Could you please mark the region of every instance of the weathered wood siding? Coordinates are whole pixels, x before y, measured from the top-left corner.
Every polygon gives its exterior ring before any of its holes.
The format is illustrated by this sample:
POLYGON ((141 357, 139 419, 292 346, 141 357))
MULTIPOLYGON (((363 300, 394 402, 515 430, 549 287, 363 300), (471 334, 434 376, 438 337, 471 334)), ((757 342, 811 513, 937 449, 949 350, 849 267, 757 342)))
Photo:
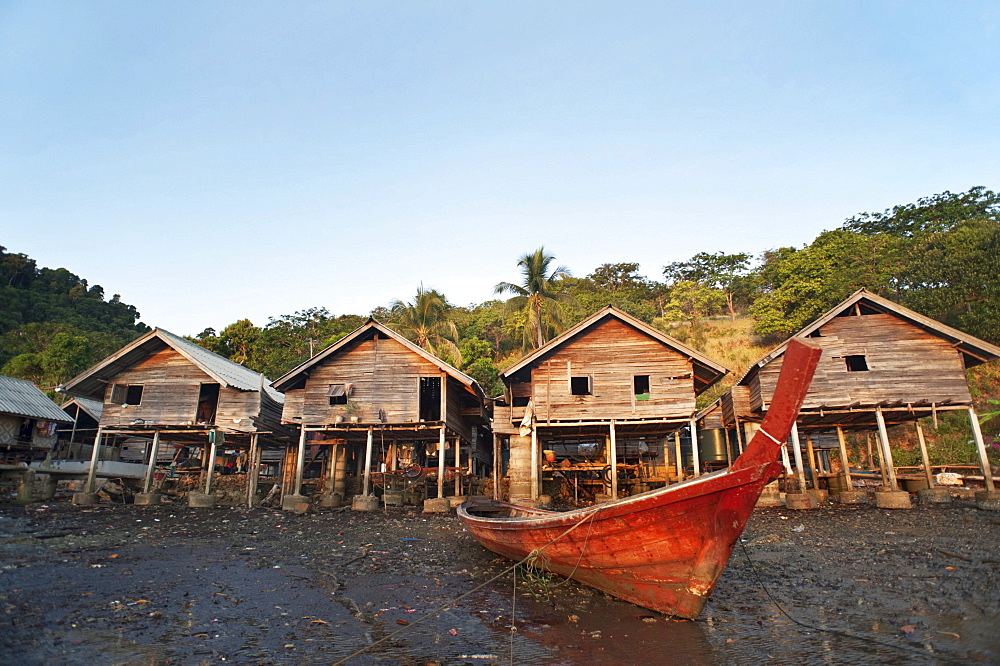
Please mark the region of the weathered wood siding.
POLYGON ((724 423, 728 425, 734 425, 737 419, 742 419, 751 415, 751 405, 750 390, 748 386, 738 385, 734 386, 722 396, 721 403, 724 423))
MULTIPOLYGON (((193 425, 195 420, 201 384, 216 381, 173 349, 168 348, 158 352, 147 359, 119 373, 106 387, 101 426, 130 425, 139 418, 147 425, 193 425), (140 404, 126 406, 110 403, 113 384, 143 385, 140 404)), ((253 431, 252 418, 259 410, 259 398, 256 392, 244 392, 229 388, 221 388, 215 423, 230 430, 253 431), (242 419, 236 424, 233 419, 242 419)))
POLYGON ((695 410, 695 396, 691 362, 688 358, 615 319, 609 319, 592 328, 554 352, 531 371, 531 395, 538 420, 604 420, 614 418, 671 418, 689 416, 695 410), (572 395, 570 385, 570 376, 592 376, 592 395, 572 395), (650 400, 635 400, 633 378, 637 375, 649 375, 650 400))
MULTIPOLYGON (((893 403, 944 402, 966 403, 971 400, 960 353, 949 343, 891 315, 873 314, 869 315, 837 317, 821 328, 821 336, 809 338, 824 349, 804 404, 803 409, 845 407, 853 404, 870 406, 883 402, 893 403), (865 371, 849 371, 845 359, 847 355, 864 355, 869 370, 865 371)), ((760 400, 769 403, 773 394, 784 355, 759 370, 760 400)))

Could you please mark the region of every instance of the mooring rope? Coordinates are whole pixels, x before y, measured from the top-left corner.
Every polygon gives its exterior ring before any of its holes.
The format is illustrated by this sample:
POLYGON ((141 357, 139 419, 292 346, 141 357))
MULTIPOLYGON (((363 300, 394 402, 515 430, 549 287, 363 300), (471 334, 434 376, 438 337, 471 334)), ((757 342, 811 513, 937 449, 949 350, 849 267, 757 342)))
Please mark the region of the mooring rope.
MULTIPOLYGON (((919 655, 925 658, 933 656, 934 660, 941 660, 942 656, 936 653, 930 654, 928 652, 879 640, 869 636, 856 635, 843 630, 819 627, 814 626, 798 620, 790 615, 774 597, 764 583, 752 560, 743 542, 739 540, 740 545, 746 559, 760 587, 775 606, 789 621, 806 629, 833 634, 868 643, 875 644, 911 654, 919 655)), ((945 657, 942 663, 962 663, 957 661, 950 661, 945 657)))
MULTIPOLYGON (((444 611, 507 574, 531 559, 537 557, 539 553, 569 534, 604 508, 602 507, 590 512, 576 523, 544 545, 532 551, 522 559, 474 588, 446 602, 442 605, 418 618, 399 629, 373 642, 338 661, 334 662, 334 666, 345 663, 349 660, 366 652, 372 648, 393 638, 407 631, 417 624, 444 611)), ((515 574, 515 587, 516 585, 516 572, 515 574)))

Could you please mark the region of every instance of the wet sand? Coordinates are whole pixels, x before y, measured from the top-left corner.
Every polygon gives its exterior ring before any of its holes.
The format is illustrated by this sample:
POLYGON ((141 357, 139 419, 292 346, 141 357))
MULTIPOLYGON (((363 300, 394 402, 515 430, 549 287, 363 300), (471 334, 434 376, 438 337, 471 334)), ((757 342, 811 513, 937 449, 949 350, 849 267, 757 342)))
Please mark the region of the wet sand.
POLYGON ((834 505, 815 511, 756 510, 719 584, 699 621, 676 621, 569 582, 534 572, 504 573, 510 563, 480 548, 453 517, 431 517, 404 508, 369 514, 336 509, 298 515, 263 509, 222 508, 193 510, 180 503, 155 507, 104 504, 85 509, 61 501, 43 505, 0 505, 0 662, 22 664, 214 664, 330 664, 398 631, 396 635, 348 661, 353 664, 634 663, 747 664, 765 663, 1000 663, 1000 514, 980 511, 967 503, 894 511, 834 505), (427 617, 428 612, 482 585, 445 612, 427 617))

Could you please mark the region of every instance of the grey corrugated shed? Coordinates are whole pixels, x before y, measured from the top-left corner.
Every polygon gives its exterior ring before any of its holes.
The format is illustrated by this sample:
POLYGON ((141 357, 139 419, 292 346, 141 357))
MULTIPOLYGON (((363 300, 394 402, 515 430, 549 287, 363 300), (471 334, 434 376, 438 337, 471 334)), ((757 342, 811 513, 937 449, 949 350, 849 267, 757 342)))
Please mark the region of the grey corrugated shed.
POLYGON ((72 422, 64 411, 44 394, 41 390, 30 381, 0 375, 0 413, 4 413, 24 417, 68 423, 72 422))

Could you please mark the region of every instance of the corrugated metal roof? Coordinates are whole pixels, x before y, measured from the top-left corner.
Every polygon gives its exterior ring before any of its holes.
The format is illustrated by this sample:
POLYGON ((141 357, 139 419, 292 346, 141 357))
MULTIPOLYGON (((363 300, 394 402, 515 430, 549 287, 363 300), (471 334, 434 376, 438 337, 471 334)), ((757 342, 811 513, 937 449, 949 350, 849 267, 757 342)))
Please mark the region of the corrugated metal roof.
POLYGON ((74 402, 86 413, 95 420, 99 422, 103 411, 103 404, 101 401, 79 396, 75 396, 69 401, 63 405, 63 411, 74 402))
POLYGON ((0 412, 19 416, 68 423, 72 422, 61 408, 51 400, 31 381, 4 376, 0 376, 0 412))

